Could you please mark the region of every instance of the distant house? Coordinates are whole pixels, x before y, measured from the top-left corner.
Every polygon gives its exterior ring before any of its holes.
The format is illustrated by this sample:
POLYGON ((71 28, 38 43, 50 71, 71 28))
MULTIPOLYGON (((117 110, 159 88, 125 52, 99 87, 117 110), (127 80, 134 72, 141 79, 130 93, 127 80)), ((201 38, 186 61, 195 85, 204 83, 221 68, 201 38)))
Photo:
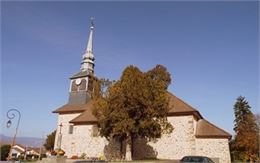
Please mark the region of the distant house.
POLYGON ((26 149, 24 146, 16 144, 16 145, 13 146, 11 152, 11 154, 12 158, 17 158, 21 155, 25 153, 26 149))
POLYGON ((31 159, 34 159, 39 157, 40 155, 40 148, 36 148, 28 147, 26 150, 26 158, 29 159, 27 158, 31 159))
POLYGON ((18 158, 20 156, 25 156, 23 157, 29 156, 33 158, 36 156, 36 157, 40 156, 40 153, 44 153, 45 152, 43 148, 41 152, 40 148, 28 147, 22 146, 24 145, 17 144, 13 146, 11 152, 12 158, 18 158))
POLYGON ((26 155, 35 155, 33 156, 37 155, 35 156, 40 156, 40 148, 36 148, 28 147, 26 150, 26 155))

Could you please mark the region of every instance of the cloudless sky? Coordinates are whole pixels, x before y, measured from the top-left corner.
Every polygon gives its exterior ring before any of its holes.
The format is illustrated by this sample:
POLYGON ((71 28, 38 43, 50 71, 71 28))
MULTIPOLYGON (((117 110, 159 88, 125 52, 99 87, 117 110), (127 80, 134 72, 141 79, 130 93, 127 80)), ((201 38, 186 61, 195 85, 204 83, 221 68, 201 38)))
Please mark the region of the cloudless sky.
POLYGON ((11 129, 6 129, 5 124, 7 120, 6 115, 7 110, 13 108, 19 109, 22 115, 18 136, 41 137, 48 134, 56 128, 58 115, 51 112, 68 102, 69 77, 80 70, 80 66, 82 55, 85 49, 89 31, 89 17, 95 17, 94 45, 95 65, 95 72, 96 76, 115 80, 119 78, 124 68, 131 64, 138 66, 141 70, 146 71, 152 68, 157 64, 165 65, 172 76, 173 81, 169 90, 189 104, 198 109, 204 118, 229 132, 233 134, 233 122, 234 118, 233 107, 237 97, 241 95, 246 97, 254 113, 259 112, 259 98, 258 94, 259 88, 259 57, 258 53, 259 39, 259 2, 176 2, 90 2, 79 1, 47 2, 1 2, 1 51, 2 84, 1 93, 1 134, 12 136, 15 123, 11 129))

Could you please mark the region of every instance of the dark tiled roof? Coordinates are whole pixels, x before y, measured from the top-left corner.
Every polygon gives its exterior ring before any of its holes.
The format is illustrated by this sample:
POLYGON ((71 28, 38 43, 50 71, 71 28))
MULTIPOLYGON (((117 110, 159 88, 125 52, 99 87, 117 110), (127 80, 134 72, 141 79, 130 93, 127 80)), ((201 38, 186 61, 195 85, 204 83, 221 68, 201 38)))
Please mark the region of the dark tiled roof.
MULTIPOLYGON (((194 135, 198 138, 226 138, 230 139, 231 135, 225 131, 217 127, 204 119, 203 118, 199 112, 199 111, 194 108, 183 101, 174 95, 168 92, 169 101, 170 109, 168 113, 168 116, 173 116, 190 115, 194 115, 197 120, 198 120, 196 128, 196 135, 194 135)), ((78 124, 92 124, 97 123, 97 121, 96 117, 92 114, 93 108, 93 100, 90 100, 87 104, 81 105, 70 105, 68 104, 61 107, 54 111, 54 113, 62 113, 79 112, 83 112, 78 116, 69 122, 71 123, 78 124)))
POLYGON ((52 112, 55 113, 66 113, 79 112, 83 112, 85 109, 85 105, 88 105, 86 104, 66 104, 52 112))
POLYGON ((85 104, 89 101, 91 100, 91 93, 87 91, 79 91, 75 92, 70 92, 69 95, 69 99, 68 104, 73 105, 81 105, 85 104))
POLYGON ((89 101, 87 105, 83 108, 85 108, 85 111, 77 117, 70 121, 70 123, 80 124, 81 123, 88 124, 95 123, 97 122, 97 118, 92 114, 93 108, 93 101, 91 101, 93 100, 89 101))
POLYGON ((89 75, 93 75, 90 73, 88 72, 90 71, 81 71, 75 74, 71 77, 69 78, 72 79, 79 78, 80 77, 84 77, 89 75))
POLYGON ((231 135, 225 131, 212 124, 204 119, 200 119, 197 123, 196 130, 196 134, 194 135, 198 138, 226 138, 230 139, 231 137, 231 135))
MULTIPOLYGON (((170 107, 170 112, 169 110, 168 116, 181 115, 193 115, 197 117, 197 119, 203 118, 202 117, 198 111, 175 96, 173 94, 169 93, 168 94, 168 95, 170 99, 169 103, 170 107)), ((93 100, 89 101, 87 106, 84 106, 84 110, 86 110, 80 115, 74 119, 69 122, 74 123, 96 123, 97 121, 96 117, 92 114, 93 106, 93 100)))
POLYGON ((170 109, 168 113, 168 116, 181 115, 189 115, 191 114, 198 118, 196 119, 201 119, 202 117, 198 110, 197 110, 188 104, 183 101, 179 98, 172 94, 173 93, 168 92, 169 101, 169 105, 170 109))

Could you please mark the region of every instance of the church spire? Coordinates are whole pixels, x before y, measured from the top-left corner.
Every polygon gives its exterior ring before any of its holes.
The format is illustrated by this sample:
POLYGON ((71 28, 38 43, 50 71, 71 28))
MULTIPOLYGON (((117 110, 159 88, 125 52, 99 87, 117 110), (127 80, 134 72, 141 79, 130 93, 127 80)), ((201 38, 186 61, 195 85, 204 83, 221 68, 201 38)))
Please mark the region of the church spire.
POLYGON ((81 71, 89 71, 89 73, 94 73, 94 63, 93 46, 93 35, 94 27, 93 18, 91 18, 91 22, 89 38, 88 40, 87 47, 84 54, 83 55, 83 60, 81 64, 81 71))

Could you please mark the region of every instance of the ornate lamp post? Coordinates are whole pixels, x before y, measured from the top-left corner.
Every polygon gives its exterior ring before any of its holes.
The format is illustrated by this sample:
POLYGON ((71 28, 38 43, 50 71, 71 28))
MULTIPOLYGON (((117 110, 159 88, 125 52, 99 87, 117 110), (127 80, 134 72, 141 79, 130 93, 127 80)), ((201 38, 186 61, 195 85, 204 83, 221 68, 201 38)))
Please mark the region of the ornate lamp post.
POLYGON ((9 109, 7 113, 7 117, 9 120, 7 122, 6 126, 7 128, 11 127, 12 123, 12 121, 10 121, 16 117, 16 113, 18 115, 18 119, 16 127, 14 136, 12 142, 10 150, 8 155, 7 160, 9 160, 13 157, 11 156, 12 150, 13 145, 14 147, 15 142, 18 129, 20 121, 21 116, 20 112, 16 109, 10 109, 10 111, 9 109))

